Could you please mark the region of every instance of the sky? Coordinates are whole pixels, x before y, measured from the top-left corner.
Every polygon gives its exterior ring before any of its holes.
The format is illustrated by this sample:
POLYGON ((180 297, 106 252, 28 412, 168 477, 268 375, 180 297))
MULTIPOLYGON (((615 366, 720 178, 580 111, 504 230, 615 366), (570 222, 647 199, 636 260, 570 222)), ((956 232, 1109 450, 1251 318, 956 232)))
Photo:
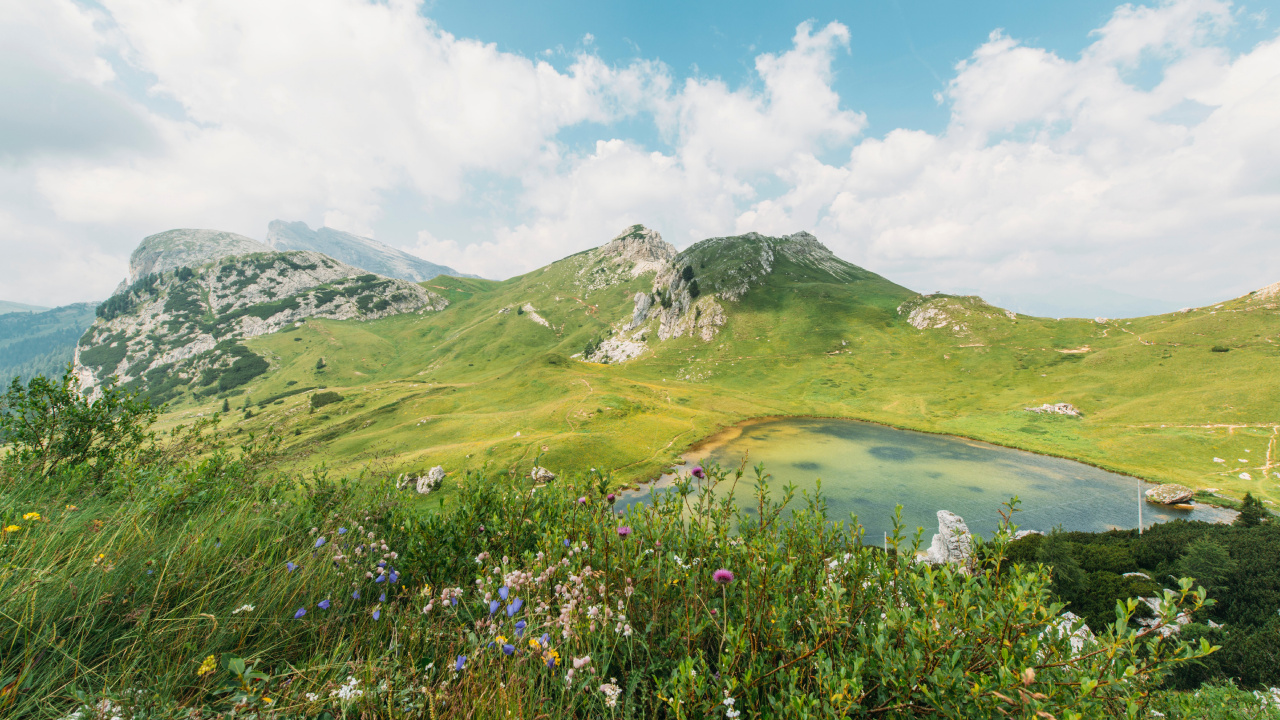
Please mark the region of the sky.
POLYGON ((680 249, 705 238, 755 231, 775 235, 809 230, 838 255, 916 290, 979 294, 1005 307, 1036 314, 1121 317, 1211 303, 1280 281, 1280 1, 1169 0, 1134 4, 891 0, 887 2, 487 2, 483 0, 0 0, 0 300, 49 305, 104 299, 127 273, 128 255, 144 236, 176 227, 214 228, 262 239, 271 219, 300 220, 365 235, 465 272, 502 280, 606 241, 634 222, 652 227, 680 249))

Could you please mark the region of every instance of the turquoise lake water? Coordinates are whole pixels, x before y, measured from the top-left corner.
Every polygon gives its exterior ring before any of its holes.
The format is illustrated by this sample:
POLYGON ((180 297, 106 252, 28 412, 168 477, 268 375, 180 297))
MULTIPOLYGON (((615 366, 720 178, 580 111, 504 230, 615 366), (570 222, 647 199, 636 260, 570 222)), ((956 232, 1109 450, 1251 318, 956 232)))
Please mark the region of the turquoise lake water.
MULTIPOLYGON (((914 432, 850 420, 811 418, 780 418, 748 422, 722 432, 686 456, 681 473, 704 461, 715 460, 724 468, 736 468, 747 457, 746 482, 755 476, 750 467, 763 461, 775 496, 788 481, 797 485, 797 503, 803 491, 813 492, 819 479, 830 519, 847 521, 852 512, 866 529, 865 542, 879 544, 885 532, 891 532, 895 505, 900 504, 907 536, 924 526, 926 547, 937 527, 936 511, 949 510, 963 517, 971 531, 989 537, 999 523, 1002 504, 1015 495, 1021 500, 1014 522, 1024 529, 1047 531, 1060 524, 1066 530, 1096 531, 1138 527, 1138 493, 1153 485, 1084 464, 953 437, 914 432)), ((1235 512, 1203 505, 1183 510, 1143 503, 1143 526, 1179 518, 1217 522, 1230 521, 1235 512)), ((654 484, 623 495, 624 503, 644 502, 670 484, 670 474, 654 484)), ((753 483, 743 482, 734 493, 741 507, 754 505, 753 483)))

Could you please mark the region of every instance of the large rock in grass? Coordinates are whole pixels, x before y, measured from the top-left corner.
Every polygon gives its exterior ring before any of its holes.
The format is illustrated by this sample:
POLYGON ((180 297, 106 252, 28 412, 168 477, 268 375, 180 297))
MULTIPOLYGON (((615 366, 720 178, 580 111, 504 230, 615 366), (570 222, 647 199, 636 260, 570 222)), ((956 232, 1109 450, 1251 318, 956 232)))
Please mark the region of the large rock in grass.
POLYGON ((1194 497, 1194 491, 1188 487, 1176 484, 1162 484, 1145 491, 1146 501, 1156 504, 1171 505, 1189 502, 1194 497))
POLYGON ((445 476, 445 472, 442 466, 435 466, 428 471, 427 475, 419 477, 416 484, 416 491, 420 494, 427 494, 439 488, 441 485, 445 476))
POLYGON ((938 533, 934 535, 931 545, 924 557, 925 562, 932 564, 951 563, 961 565, 967 564, 972 552, 972 539, 966 524, 960 516, 945 510, 939 510, 937 514, 939 528, 938 533))
POLYGON ((544 467, 536 466, 531 471, 530 476, 534 481, 542 483, 550 482, 556 480, 556 475, 552 472, 544 467))

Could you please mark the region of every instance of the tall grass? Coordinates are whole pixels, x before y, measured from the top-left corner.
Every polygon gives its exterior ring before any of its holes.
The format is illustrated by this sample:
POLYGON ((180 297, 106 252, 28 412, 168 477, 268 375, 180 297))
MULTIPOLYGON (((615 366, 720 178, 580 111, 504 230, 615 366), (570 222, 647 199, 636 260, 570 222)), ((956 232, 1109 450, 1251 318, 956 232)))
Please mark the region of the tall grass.
MULTIPOLYGON (((745 510, 711 487, 744 477, 710 468, 705 483, 684 482, 650 506, 618 513, 603 476, 563 477, 550 484, 492 483, 479 474, 448 482, 446 501, 404 494, 390 482, 340 483, 323 477, 282 478, 224 459, 124 471, 110 488, 88 490, 73 475, 40 484, 9 478, 0 499, 5 526, 0 575, 0 711, 7 717, 293 717, 814 717, 1059 717, 1140 716, 1167 669, 1208 652, 1127 625, 1133 604, 1117 608, 1117 622, 1076 648, 1048 595, 1049 574, 1038 568, 1010 567, 1002 558, 1013 525, 977 549, 969 565, 930 567, 915 560, 916 539, 896 533, 889 552, 863 545, 857 525, 829 522, 821 498, 770 502, 767 476, 758 468, 756 506, 745 510)), ((1185 585, 1168 594, 1165 617, 1196 610, 1204 598, 1185 585)))

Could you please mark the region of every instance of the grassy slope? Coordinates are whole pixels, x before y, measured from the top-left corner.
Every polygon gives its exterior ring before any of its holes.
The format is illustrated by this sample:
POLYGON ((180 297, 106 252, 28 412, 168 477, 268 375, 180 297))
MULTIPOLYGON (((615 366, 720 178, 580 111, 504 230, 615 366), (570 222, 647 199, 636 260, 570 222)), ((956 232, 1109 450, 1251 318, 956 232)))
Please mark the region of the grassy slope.
MULTIPOLYGON (((301 386, 327 385, 346 399, 309 415, 305 394, 285 399, 246 421, 235 415, 225 422, 253 430, 273 423, 286 431, 294 462, 307 465, 321 458, 336 470, 353 471, 369 465, 397 472, 442 464, 451 471, 485 464, 525 471, 538 455, 550 467, 600 467, 628 480, 654 476, 690 444, 724 426, 760 414, 815 414, 865 419, 920 430, 950 433, 1076 459, 1155 480, 1174 481, 1280 501, 1280 483, 1257 469, 1278 457, 1274 446, 1280 407, 1276 312, 1244 298, 1198 311, 1111 322, 971 316, 969 334, 911 328, 894 310, 913 293, 865 271, 850 283, 781 259, 767 283, 726 307, 729 322, 710 344, 685 337, 654 344, 656 350, 621 366, 586 364, 568 358, 630 311, 635 291, 650 289, 651 275, 590 292, 572 285, 589 258, 582 254, 505 282, 440 277, 423 284, 452 302, 445 311, 367 322, 310 321, 303 328, 253 340, 252 348, 271 357, 274 370, 250 387, 256 399, 301 386), (1070 401, 1086 413, 1082 419, 1026 413, 1023 406, 1070 401), (527 301, 554 326, 547 329, 513 310, 527 301), (1210 352, 1213 345, 1230 346, 1230 353, 1210 352), (1087 345, 1088 352, 1061 353, 1087 345)), ((169 423, 217 408, 221 400, 174 407, 169 423)))

